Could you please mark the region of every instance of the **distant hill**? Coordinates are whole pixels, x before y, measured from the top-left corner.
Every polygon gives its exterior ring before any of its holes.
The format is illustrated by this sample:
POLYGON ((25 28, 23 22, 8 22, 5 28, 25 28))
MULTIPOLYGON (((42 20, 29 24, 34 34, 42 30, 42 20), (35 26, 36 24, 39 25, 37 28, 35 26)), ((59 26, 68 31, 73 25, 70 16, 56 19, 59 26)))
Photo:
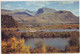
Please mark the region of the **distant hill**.
POLYGON ((1 10, 1 14, 5 14, 5 13, 10 15, 16 20, 20 23, 22 23, 28 25, 46 25, 59 24, 67 24, 65 23, 70 24, 74 23, 72 24, 79 23, 79 17, 75 16, 72 12, 64 10, 57 10, 44 7, 43 8, 39 8, 36 12, 27 10, 28 9, 24 10, 1 10))
POLYGON ((26 14, 28 16, 33 16, 37 13, 36 12, 27 10, 26 8, 26 10, 22 9, 16 10, 9 10, 1 9, 1 13, 3 14, 7 14, 12 15, 21 14, 25 15, 26 14))
POLYGON ((6 15, 1 15, 1 25, 4 29, 4 27, 9 28, 16 28, 20 26, 20 24, 18 22, 14 20, 12 16, 6 15))

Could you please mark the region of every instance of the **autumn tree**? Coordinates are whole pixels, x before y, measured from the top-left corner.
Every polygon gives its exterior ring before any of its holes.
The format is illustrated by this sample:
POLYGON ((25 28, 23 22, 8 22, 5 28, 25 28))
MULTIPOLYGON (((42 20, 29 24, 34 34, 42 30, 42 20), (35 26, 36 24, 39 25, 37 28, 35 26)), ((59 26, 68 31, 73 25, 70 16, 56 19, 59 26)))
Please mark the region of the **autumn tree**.
POLYGON ((42 49, 41 47, 42 53, 46 53, 47 52, 46 47, 47 46, 43 44, 42 49))
POLYGON ((5 53, 30 53, 30 46, 25 46, 24 43, 24 39, 19 40, 19 42, 14 36, 13 39, 12 37, 8 43, 3 41, 2 42, 2 52, 5 53))

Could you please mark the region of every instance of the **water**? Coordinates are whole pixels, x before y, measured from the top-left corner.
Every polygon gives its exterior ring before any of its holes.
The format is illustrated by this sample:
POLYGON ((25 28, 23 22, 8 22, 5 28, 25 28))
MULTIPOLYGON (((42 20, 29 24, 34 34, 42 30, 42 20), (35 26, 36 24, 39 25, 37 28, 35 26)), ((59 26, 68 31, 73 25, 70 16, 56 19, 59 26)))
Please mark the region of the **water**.
POLYGON ((37 30, 40 31, 51 32, 59 32, 70 31, 79 31, 79 29, 54 29, 50 30, 37 30))
POLYGON ((58 49, 65 49, 66 46, 70 44, 67 42, 71 39, 69 38, 29 38, 26 42, 25 40, 25 45, 30 45, 32 47, 30 48, 35 48, 35 44, 41 41, 48 46, 52 46, 58 49))
MULTIPOLYGON (((43 28, 42 30, 32 31, 27 31, 26 29, 26 32, 35 32, 40 31, 51 32, 60 32, 71 31, 79 31, 79 29, 55 29, 49 30, 51 29, 46 29, 44 30, 43 28)), ((24 32, 24 30, 20 30, 17 32, 24 32)))
MULTIPOLYGON (((58 49, 65 49, 65 47, 69 45, 68 40, 69 42, 70 38, 29 38, 25 41, 25 45, 30 45, 32 47, 30 48, 35 48, 35 44, 41 41, 47 45, 48 46, 52 46, 58 49)), ((50 30, 46 29, 47 30, 42 30, 32 31, 33 32, 41 31, 50 32, 59 32, 72 31, 79 31, 79 29, 54 29, 50 30)), ((21 31, 17 31, 20 32, 24 32, 24 30, 19 30, 21 31)), ((27 31, 26 29, 26 32, 31 32, 31 31, 27 31)))

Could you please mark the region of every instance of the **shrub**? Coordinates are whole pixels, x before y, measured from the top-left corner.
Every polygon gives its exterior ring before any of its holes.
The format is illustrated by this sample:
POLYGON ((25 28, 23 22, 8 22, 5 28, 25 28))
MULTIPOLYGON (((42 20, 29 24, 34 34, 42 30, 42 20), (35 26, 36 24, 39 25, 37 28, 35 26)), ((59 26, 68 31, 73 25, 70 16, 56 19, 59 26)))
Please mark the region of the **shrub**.
POLYGON ((73 32, 72 31, 70 42, 69 40, 69 45, 72 46, 79 46, 79 32, 75 32, 77 31, 73 32))
POLYGON ((72 46, 79 46, 79 38, 77 37, 72 37, 70 41, 69 40, 69 45, 72 46))

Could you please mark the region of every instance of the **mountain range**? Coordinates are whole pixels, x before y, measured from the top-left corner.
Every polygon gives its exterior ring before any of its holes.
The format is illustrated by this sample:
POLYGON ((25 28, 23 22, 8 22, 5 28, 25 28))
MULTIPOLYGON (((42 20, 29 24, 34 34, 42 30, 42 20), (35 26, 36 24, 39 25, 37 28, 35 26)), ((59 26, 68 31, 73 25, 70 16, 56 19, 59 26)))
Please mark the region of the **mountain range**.
POLYGON ((40 8, 36 11, 32 11, 25 9, 27 10, 22 9, 18 10, 9 10, 1 9, 1 14, 4 15, 10 15, 11 16, 20 23, 22 23, 28 25, 46 25, 59 24, 64 24, 69 23, 67 24, 75 23, 79 23, 79 17, 75 16, 72 12, 64 10, 57 10, 45 7, 41 7, 43 8, 40 8))

